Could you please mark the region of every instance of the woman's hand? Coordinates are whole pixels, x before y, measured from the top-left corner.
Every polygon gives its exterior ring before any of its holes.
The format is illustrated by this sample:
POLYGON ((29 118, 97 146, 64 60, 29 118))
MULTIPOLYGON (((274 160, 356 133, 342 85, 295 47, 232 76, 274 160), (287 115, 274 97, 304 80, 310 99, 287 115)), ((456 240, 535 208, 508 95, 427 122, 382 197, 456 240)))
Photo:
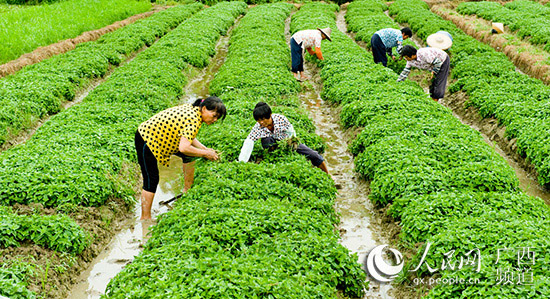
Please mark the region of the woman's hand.
POLYGON ((211 149, 212 148, 208 148, 204 150, 206 152, 203 157, 209 160, 214 161, 218 160, 219 158, 219 157, 215 150, 211 149))

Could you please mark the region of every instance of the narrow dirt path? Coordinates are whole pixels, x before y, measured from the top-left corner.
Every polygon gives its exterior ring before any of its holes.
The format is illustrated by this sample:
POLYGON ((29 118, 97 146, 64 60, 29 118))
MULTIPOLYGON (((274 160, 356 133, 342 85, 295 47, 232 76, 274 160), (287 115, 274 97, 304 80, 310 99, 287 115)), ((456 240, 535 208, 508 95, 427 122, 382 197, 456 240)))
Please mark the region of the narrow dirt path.
MULTIPOLYGON (((67 299, 98 299, 104 292, 109 281, 117 274, 141 252, 149 237, 149 228, 157 222, 153 221, 139 221, 141 207, 139 201, 134 208, 133 216, 126 220, 120 232, 116 234, 105 250, 92 261, 86 271, 82 272, 67 299)), ((204 98, 208 96, 208 87, 217 71, 225 61, 228 50, 230 34, 240 21, 240 16, 225 36, 222 36, 216 45, 216 54, 212 59, 209 65, 201 71, 197 71, 194 76, 184 88, 184 96, 180 99, 181 103, 193 101, 198 98, 204 98)), ((169 210, 169 206, 158 203, 172 198, 183 190, 182 179, 182 166, 180 158, 173 158, 170 162, 170 167, 159 166, 160 180, 158 189, 153 202, 152 213, 154 219, 169 210)))

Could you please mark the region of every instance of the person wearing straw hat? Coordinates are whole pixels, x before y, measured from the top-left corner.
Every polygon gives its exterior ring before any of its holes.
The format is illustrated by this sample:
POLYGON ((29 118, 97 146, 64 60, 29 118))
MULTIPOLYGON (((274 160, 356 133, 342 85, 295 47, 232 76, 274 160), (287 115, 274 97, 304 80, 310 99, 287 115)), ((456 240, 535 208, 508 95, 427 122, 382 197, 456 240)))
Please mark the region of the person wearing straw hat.
POLYGON ((387 55, 388 55, 395 59, 395 57, 392 52, 392 48, 396 47, 398 54, 401 54, 402 46, 403 41, 413 36, 410 27, 405 27, 400 30, 392 28, 387 28, 376 31, 371 38, 371 45, 373 57, 375 63, 382 63, 383 66, 387 67, 387 55))
POLYGON ((426 42, 429 47, 437 48, 443 50, 447 50, 452 46, 453 40, 452 36, 447 32, 445 31, 439 31, 435 33, 428 36, 426 42))
POLYGON ((504 33, 504 24, 502 23, 493 22, 492 24, 492 28, 491 33, 496 34, 500 33, 504 33))
POLYGON ((304 74, 303 61, 303 49, 307 50, 309 54, 316 55, 318 59, 323 60, 321 49, 321 41, 325 39, 331 40, 330 36, 332 31, 330 27, 314 30, 304 30, 296 32, 291 38, 290 42, 292 65, 292 72, 295 78, 299 81, 310 79, 304 74))
POLYGON ((408 76, 412 67, 416 67, 420 69, 425 69, 431 71, 430 79, 432 80, 429 91, 430 91, 430 95, 435 102, 444 97, 445 90, 450 68, 450 59, 447 53, 440 49, 433 47, 429 47, 417 49, 409 45, 405 45, 402 50, 402 55, 407 61, 406 66, 400 75, 397 82, 405 80, 408 76))

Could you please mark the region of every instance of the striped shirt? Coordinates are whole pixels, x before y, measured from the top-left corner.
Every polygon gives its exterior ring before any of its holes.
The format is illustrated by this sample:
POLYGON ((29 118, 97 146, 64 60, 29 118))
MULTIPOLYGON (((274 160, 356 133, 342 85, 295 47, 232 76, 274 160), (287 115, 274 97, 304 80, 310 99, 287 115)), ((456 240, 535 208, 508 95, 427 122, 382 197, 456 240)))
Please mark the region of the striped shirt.
POLYGON ((322 35, 320 31, 318 30, 303 30, 295 33, 292 37, 299 46, 301 44, 302 49, 313 48, 320 48, 321 46, 322 35))
POLYGON ((395 47, 398 53, 401 54, 403 40, 403 36, 401 31, 397 29, 391 28, 386 28, 384 29, 378 30, 378 31, 374 33, 379 36, 383 43, 386 49, 386 52, 392 55, 392 48, 395 47))
POLYGON ((412 67, 416 67, 420 69, 431 70, 436 75, 438 74, 442 64, 448 57, 447 53, 442 50, 436 48, 430 47, 425 48, 421 48, 417 50, 417 55, 416 59, 407 62, 406 66, 399 76, 398 81, 402 81, 406 79, 410 73, 412 67))

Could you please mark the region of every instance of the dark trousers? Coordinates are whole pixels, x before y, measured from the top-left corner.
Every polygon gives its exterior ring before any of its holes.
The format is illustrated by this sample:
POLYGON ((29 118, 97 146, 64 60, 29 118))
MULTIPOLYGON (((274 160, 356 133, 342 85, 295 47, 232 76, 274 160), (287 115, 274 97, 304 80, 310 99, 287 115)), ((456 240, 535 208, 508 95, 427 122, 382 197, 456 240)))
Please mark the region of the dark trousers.
POLYGON ((156 158, 147 145, 138 131, 136 131, 135 138, 135 146, 137 155, 143 178, 143 190, 150 192, 155 193, 159 182, 159 172, 156 158))
MULTIPOLYGON (((313 165, 314 166, 318 167, 324 160, 324 159, 317 151, 313 150, 305 145, 303 144, 299 144, 297 149, 296 150, 297 153, 303 155, 309 160, 310 160, 313 165)), ((277 141, 272 137, 261 138, 262 148, 267 149, 272 147, 277 144, 276 143, 277 141)))
POLYGON ((371 38, 371 44, 374 61, 376 63, 382 63, 386 68, 387 64, 387 61, 386 48, 378 34, 374 34, 371 38))
POLYGON ((293 73, 302 72, 304 71, 303 64, 303 57, 301 44, 297 44, 297 42, 293 39, 295 38, 291 38, 290 43, 291 50, 292 70, 293 73))
POLYGON ((437 74, 433 80, 431 85, 430 86, 430 96, 434 99, 441 99, 444 97, 447 80, 449 74, 450 66, 450 59, 448 56, 443 63, 438 74, 437 74))

